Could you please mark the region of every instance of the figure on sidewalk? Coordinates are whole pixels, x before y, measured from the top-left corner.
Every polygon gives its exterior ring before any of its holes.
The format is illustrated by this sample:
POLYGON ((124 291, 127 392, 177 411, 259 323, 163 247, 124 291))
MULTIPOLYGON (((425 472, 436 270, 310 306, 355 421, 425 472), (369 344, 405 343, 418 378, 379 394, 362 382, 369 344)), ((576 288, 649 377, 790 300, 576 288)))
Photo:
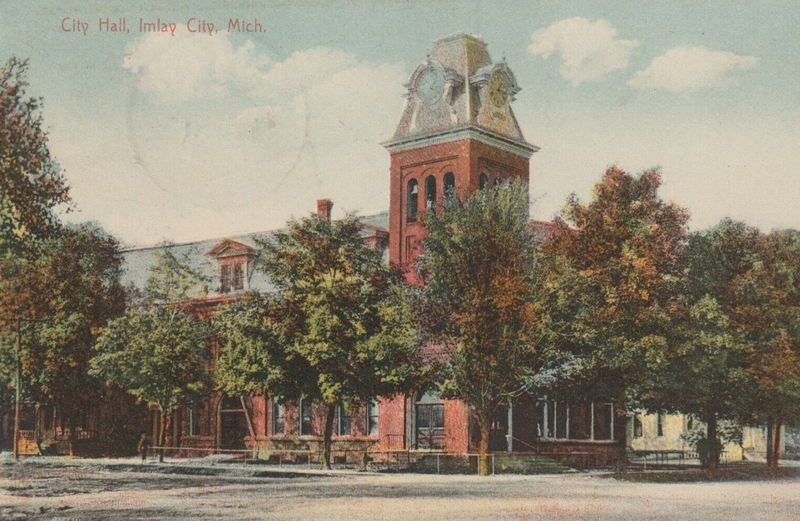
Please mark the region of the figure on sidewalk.
POLYGON ((147 454, 150 447, 150 442, 149 438, 145 432, 142 432, 138 443, 137 450, 141 455, 142 461, 141 459, 142 464, 146 462, 147 454))

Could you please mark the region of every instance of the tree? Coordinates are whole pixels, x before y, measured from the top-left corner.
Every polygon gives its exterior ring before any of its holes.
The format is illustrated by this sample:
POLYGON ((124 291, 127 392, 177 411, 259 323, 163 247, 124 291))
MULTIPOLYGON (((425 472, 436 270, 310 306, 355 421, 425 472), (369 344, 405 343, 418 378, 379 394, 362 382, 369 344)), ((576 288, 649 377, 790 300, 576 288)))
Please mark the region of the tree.
POLYGON ((592 201, 585 205, 572 195, 563 212, 564 220, 558 220, 552 236, 544 246, 543 279, 543 329, 553 357, 547 365, 569 368, 564 378, 572 382, 574 389, 587 395, 618 399, 660 364, 672 331, 672 323, 680 311, 679 287, 683 274, 683 253, 686 243, 688 212, 674 204, 665 202, 657 194, 662 175, 654 169, 635 176, 611 166, 595 186, 592 201))
POLYGON ((223 344, 216 364, 214 377, 217 389, 230 396, 255 393, 269 390, 273 395, 294 397, 316 394, 316 379, 305 377, 315 373, 305 359, 292 348, 291 332, 298 330, 299 324, 292 323, 297 314, 286 313, 275 296, 250 293, 220 308, 213 317, 213 328, 223 344))
MULTIPOLYGON (((160 412, 160 428, 157 445, 164 446, 168 412, 181 403, 193 400, 206 389, 209 377, 208 364, 209 355, 208 346, 210 328, 206 322, 192 314, 187 301, 191 295, 190 291, 202 291, 203 286, 198 274, 165 247, 150 270, 151 276, 146 285, 149 291, 122 316, 110 322, 97 339, 95 354, 90 363, 90 373, 117 385, 139 399, 156 405, 160 412)), ((163 461, 163 449, 159 457, 163 461)))
POLYGON ((259 387, 285 399, 302 398, 322 402, 326 408, 325 426, 321 464, 330 469, 330 448, 336 405, 356 400, 364 402, 402 392, 413 384, 420 368, 416 355, 417 336, 398 275, 383 264, 381 252, 367 246, 362 239, 362 225, 354 215, 332 223, 313 216, 289 222, 286 230, 260 242, 261 250, 258 264, 277 288, 277 296, 245 299, 220 314, 218 330, 224 343, 217 384, 228 391, 247 392, 259 387), (236 312, 243 307, 249 310, 243 317, 236 312), (242 374, 240 360, 248 367, 242 374))
POLYGON ((462 204, 452 197, 440 214, 428 212, 425 217, 427 233, 418 265, 424 284, 421 295, 420 316, 428 342, 446 347, 449 354, 439 383, 445 395, 463 400, 473 411, 480 430, 479 474, 488 475, 489 431, 500 403, 519 393, 526 376, 536 371, 540 359, 535 329, 537 321, 533 303, 535 280, 536 249, 528 219, 527 183, 516 182, 477 192, 462 204))
POLYGON ((78 414, 96 402, 101 386, 87 374, 88 362, 95 337, 95 331, 124 311, 125 295, 119 280, 122 261, 118 242, 95 224, 65 226, 57 235, 40 241, 37 256, 30 258, 21 256, 0 258, 0 309, 6 324, 17 321, 18 332, 8 327, 3 334, 12 359, 18 346, 16 336, 22 334, 20 360, 22 381, 26 384, 26 395, 38 405, 54 405, 66 417, 72 434, 78 414))
POLYGON ((757 250, 749 269, 738 278, 733 288, 734 299, 731 312, 749 341, 747 369, 756 384, 756 390, 751 395, 749 410, 751 418, 767 422, 768 440, 767 461, 773 467, 777 466, 780 458, 781 435, 784 424, 800 421, 800 336, 800 235, 797 231, 787 230, 758 236, 757 250))
POLYGON ((0 253, 6 254, 11 251, 18 253, 30 244, 31 240, 51 236, 58 230, 59 224, 53 208, 68 201, 68 189, 59 169, 51 157, 47 145, 47 137, 39 111, 43 102, 38 98, 26 98, 28 62, 12 57, 0 69, 0 253))
POLYGON ((719 426, 721 420, 737 420, 743 399, 752 388, 751 380, 745 368, 746 347, 738 331, 734 328, 714 297, 707 294, 691 306, 685 318, 678 323, 678 330, 664 354, 665 360, 638 389, 640 402, 651 410, 681 412, 694 415, 706 424, 705 438, 708 450, 707 467, 710 474, 715 476, 719 462, 721 448, 719 426))

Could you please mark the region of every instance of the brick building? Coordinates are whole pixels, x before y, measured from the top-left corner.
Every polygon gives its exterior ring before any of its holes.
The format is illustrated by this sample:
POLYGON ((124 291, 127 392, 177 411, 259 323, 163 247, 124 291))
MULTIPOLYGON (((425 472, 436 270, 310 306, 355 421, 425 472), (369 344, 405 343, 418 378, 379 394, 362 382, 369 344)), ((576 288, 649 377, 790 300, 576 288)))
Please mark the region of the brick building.
MULTIPOLYGON (((384 145, 390 154, 389 212, 362 218, 364 240, 374 247, 385 249, 392 264, 403 269, 410 284, 418 283, 413 267, 424 232, 421 215, 440 207, 446 197, 467 198, 472 192, 514 178, 530 181, 530 157, 539 149, 526 141, 510 106, 520 88, 506 62, 492 62, 485 43, 474 36, 462 34, 438 40, 428 58, 415 69, 408 84, 407 101, 396 132, 384 145)), ((319 405, 302 401, 283 403, 264 395, 226 397, 214 392, 195 406, 179 410, 169 428, 169 443, 186 447, 220 448, 313 449, 320 445, 325 413, 319 405)), ((458 400, 442 400, 433 389, 420 389, 410 395, 385 398, 377 402, 339 409, 334 427, 335 447, 389 451, 400 450, 464 454, 477 449, 477 428, 467 406, 458 400)), ((491 450, 576 454, 600 464, 621 460, 625 446, 625 414, 607 398, 570 404, 543 397, 526 396, 509 403, 494 423, 490 441, 491 450)), ((188 258, 195 268, 215 281, 210 297, 194 303, 195 311, 209 317, 218 306, 249 290, 272 292, 271 283, 252 267, 256 236, 269 232, 172 246, 174 253, 188 258)), ((154 251, 149 248, 127 251, 125 282, 138 286, 144 285, 154 251)), ((331 201, 320 200, 317 209, 321 218, 330 219, 331 201)), ((537 236, 546 237, 549 223, 532 223, 537 236)), ((157 414, 153 414, 152 431, 157 432, 157 414)))

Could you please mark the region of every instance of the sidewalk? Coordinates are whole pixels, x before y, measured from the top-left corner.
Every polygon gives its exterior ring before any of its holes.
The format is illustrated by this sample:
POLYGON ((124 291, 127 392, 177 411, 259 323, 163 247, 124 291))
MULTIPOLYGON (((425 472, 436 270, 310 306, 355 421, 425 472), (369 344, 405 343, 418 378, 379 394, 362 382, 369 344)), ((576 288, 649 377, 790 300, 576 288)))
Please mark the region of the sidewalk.
MULTIPOLYGON (((25 465, 64 467, 70 466, 122 472, 133 472, 216 476, 292 478, 297 477, 328 477, 380 475, 380 473, 347 469, 322 470, 316 465, 309 467, 301 464, 285 465, 278 465, 262 463, 240 463, 230 457, 221 455, 214 455, 202 458, 165 458, 165 462, 158 462, 157 456, 149 457, 146 463, 142 463, 140 457, 114 458, 85 458, 65 456, 27 456, 20 458, 19 463, 25 465)), ((15 461, 10 453, 4 451, 0 456, 0 465, 14 465, 15 461)))

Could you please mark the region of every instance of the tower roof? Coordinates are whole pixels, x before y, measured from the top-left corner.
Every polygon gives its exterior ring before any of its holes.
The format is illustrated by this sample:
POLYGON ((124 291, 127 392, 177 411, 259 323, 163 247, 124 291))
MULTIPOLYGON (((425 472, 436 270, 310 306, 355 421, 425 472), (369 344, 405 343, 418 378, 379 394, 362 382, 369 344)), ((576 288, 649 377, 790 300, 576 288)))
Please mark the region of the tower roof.
POLYGON ((529 155, 539 149, 526 141, 510 106, 514 96, 520 89, 512 72, 505 61, 492 62, 485 42, 476 36, 465 34, 457 34, 436 41, 430 54, 417 66, 407 85, 407 102, 399 124, 392 138, 384 145, 390 149, 413 146, 415 142, 434 136, 448 135, 473 130, 497 140, 505 141, 529 155))

